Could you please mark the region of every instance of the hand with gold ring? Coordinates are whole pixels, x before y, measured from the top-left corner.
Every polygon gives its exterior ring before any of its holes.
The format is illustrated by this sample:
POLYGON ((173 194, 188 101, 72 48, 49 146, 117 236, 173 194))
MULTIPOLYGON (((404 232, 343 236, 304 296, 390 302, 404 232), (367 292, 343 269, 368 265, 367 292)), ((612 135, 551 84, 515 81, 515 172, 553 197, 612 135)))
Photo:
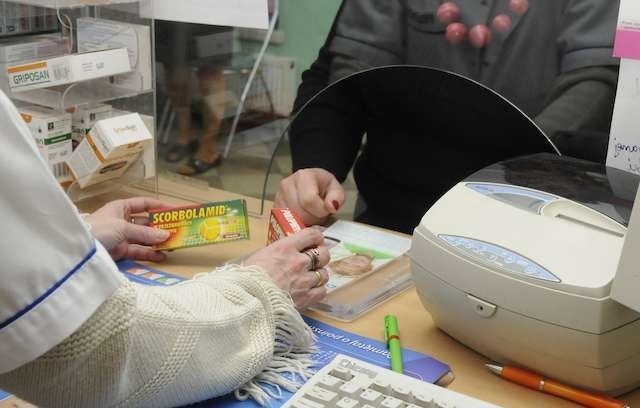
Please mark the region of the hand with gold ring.
POLYGON ((307 228, 288 237, 280 240, 253 254, 243 264, 259 266, 269 275, 276 285, 290 294, 297 308, 302 310, 324 298, 327 294, 324 285, 328 279, 328 271, 322 268, 329 262, 329 252, 324 244, 324 238, 321 232, 312 228, 307 228), (310 267, 315 267, 315 271, 310 271, 310 267))

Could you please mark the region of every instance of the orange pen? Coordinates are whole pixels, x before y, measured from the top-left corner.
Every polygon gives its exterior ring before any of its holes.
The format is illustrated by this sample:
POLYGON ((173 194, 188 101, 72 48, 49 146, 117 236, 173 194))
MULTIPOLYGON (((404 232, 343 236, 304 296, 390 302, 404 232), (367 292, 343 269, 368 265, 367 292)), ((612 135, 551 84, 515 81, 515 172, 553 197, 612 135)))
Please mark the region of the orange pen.
POLYGON ((523 369, 509 366, 500 366, 492 364, 485 364, 490 371, 499 376, 526 387, 556 396, 578 403, 586 407, 597 408, 629 408, 625 402, 613 399, 606 396, 588 392, 567 386, 551 380, 546 379, 540 375, 527 371, 523 369))

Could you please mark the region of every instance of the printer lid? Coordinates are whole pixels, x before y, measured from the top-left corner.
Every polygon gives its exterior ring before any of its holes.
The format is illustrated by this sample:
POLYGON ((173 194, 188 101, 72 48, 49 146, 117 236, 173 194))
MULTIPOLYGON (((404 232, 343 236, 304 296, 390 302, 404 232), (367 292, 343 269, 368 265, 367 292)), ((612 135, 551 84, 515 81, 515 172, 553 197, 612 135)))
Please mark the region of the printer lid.
POLYGON ((582 204, 607 216, 625 227, 629 224, 633 204, 640 177, 636 175, 596 163, 564 156, 558 156, 551 154, 541 153, 533 155, 520 157, 500 162, 485 168, 469 176, 465 181, 514 185, 552 194, 582 204))

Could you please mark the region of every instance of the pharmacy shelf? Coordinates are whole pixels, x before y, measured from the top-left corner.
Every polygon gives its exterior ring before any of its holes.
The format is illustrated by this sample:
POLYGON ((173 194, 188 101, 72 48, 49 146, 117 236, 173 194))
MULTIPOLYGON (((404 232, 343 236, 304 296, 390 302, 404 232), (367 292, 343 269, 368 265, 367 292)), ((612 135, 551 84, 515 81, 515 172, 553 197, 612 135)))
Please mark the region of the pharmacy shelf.
POLYGON ((136 0, 8 0, 13 3, 14 3, 38 6, 49 8, 76 8, 90 6, 101 6, 126 3, 136 3, 140 1, 136 0))
POLYGON ((63 109, 93 102, 102 102, 149 93, 152 89, 146 90, 143 86, 143 77, 139 72, 131 71, 128 53, 126 48, 120 48, 86 53, 65 55, 48 59, 12 65, 6 69, 6 76, 0 74, 0 80, 7 81, 4 87, 11 98, 18 101, 59 109, 63 109), (47 79, 39 83, 35 74, 47 79), (11 84, 16 85, 12 90, 11 84))
POLYGON ((106 79, 98 79, 69 85, 38 89, 20 92, 14 92, 9 95, 11 99, 26 103, 58 109, 66 109, 75 106, 93 103, 106 102, 121 98, 126 98, 136 96, 153 92, 153 90, 143 91, 138 91, 113 85, 106 79))
POLYGON ((155 184, 155 175, 151 178, 145 178, 146 172, 143 160, 139 157, 130 167, 123 176, 115 180, 109 180, 83 188, 76 182, 71 183, 66 189, 67 194, 72 201, 77 203, 88 199, 108 193, 112 193, 132 185, 147 182, 151 184, 155 184))

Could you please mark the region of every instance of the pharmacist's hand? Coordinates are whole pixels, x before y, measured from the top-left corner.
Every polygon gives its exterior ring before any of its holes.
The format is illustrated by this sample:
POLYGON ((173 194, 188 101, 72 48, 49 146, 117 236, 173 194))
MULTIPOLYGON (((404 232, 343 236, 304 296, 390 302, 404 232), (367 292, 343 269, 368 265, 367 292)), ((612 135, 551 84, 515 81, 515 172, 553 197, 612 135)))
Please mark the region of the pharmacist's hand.
POLYGON ((323 224, 331 214, 335 214, 343 204, 345 199, 344 189, 332 173, 320 168, 312 168, 299 170, 281 181, 280 186, 275 198, 274 208, 292 208, 300 215, 307 226, 323 224))
POLYGON ((328 271, 323 268, 329 261, 329 254, 327 248, 323 245, 324 239, 322 233, 312 228, 308 228, 288 237, 280 240, 253 254, 243 263, 247 265, 255 265, 261 267, 282 290, 289 292, 298 310, 303 310, 312 304, 322 300, 326 295, 325 285, 328 280, 328 271), (304 252, 311 248, 317 248, 318 263, 316 271, 309 271, 312 254, 308 255, 304 252))
POLYGON ((91 233, 109 252, 115 261, 125 258, 137 260, 163 261, 166 257, 164 253, 152 250, 149 246, 163 242, 169 238, 169 232, 147 226, 148 222, 146 217, 140 214, 151 209, 170 207, 169 205, 154 199, 142 197, 112 201, 85 218, 86 222, 91 226, 91 233))

